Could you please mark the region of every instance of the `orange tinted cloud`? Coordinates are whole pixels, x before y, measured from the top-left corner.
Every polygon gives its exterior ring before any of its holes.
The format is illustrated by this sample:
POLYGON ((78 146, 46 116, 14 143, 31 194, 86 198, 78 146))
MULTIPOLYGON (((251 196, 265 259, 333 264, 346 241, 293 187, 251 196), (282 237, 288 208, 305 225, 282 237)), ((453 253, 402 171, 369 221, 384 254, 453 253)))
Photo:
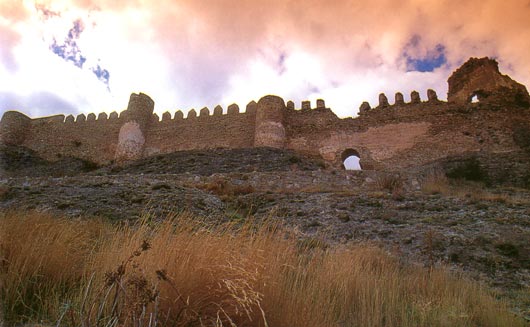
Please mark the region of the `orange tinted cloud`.
POLYGON ((18 0, 11 1, 9 0, 0 0, 0 18, 4 19, 10 22, 14 22, 19 21, 24 19, 28 16, 28 12, 22 1, 18 0))
MULTIPOLYGON (((501 70, 526 85, 530 85, 530 22, 530 3, 526 0, 499 1, 495 0, 410 0, 406 1, 384 0, 361 1, 351 0, 275 0, 263 1, 218 0, 214 1, 198 0, 66 0, 35 2, 58 12, 77 10, 75 19, 91 20, 79 42, 87 57, 101 58, 111 75, 110 80, 134 91, 151 92, 159 104, 187 107, 213 105, 230 96, 248 100, 269 92, 281 92, 281 96, 301 100, 305 97, 329 96, 328 103, 338 106, 348 104, 341 114, 352 114, 362 100, 375 100, 379 92, 386 91, 390 99, 395 91, 409 92, 414 89, 436 88, 443 99, 446 88, 445 81, 450 73, 470 56, 494 56, 500 61, 501 70), (106 49, 94 49, 98 44, 106 49)), ((26 6, 4 4, 23 2, 5 1, 0 3, 0 13, 12 12, 18 22, 26 19, 30 1, 25 1, 26 6)), ((9 61, 9 48, 16 44, 16 38, 11 38, 1 53, 4 64, 9 61)))
POLYGON ((269 62, 273 66, 284 56, 296 51, 301 51, 318 56, 330 80, 342 81, 353 75, 372 70, 385 74, 387 70, 398 70, 404 73, 407 68, 404 50, 414 36, 419 36, 420 42, 407 50, 407 55, 417 58, 427 58, 438 45, 444 46, 447 62, 447 74, 470 56, 497 56, 503 70, 525 83, 530 83, 530 22, 530 7, 527 0, 515 0, 507 2, 475 0, 467 1, 404 1, 384 0, 365 2, 346 0, 329 1, 313 0, 301 0, 239 1, 233 0, 211 1, 167 1, 142 2, 152 13, 151 27, 155 30, 155 40, 177 62, 174 73, 195 76, 199 81, 194 87, 207 86, 204 93, 217 91, 208 81, 213 78, 215 84, 223 83, 216 79, 233 74, 245 74, 245 64, 250 58, 257 58, 269 62))

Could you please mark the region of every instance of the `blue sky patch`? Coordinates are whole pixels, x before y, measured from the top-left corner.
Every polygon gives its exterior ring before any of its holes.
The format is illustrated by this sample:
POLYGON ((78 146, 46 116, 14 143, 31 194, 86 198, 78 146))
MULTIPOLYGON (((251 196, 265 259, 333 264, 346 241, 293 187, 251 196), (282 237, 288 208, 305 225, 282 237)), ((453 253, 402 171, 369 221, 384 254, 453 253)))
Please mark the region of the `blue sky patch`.
POLYGON ((98 65, 95 67, 91 68, 91 70, 96 76, 99 80, 109 87, 109 84, 110 74, 108 70, 104 69, 99 65, 98 65))
MULTIPOLYGON (((87 58, 82 52, 77 43, 84 29, 84 25, 82 19, 78 19, 73 22, 73 26, 69 31, 63 43, 59 43, 54 37, 52 44, 48 47, 52 52, 66 61, 72 63, 78 68, 82 69, 87 60, 87 58)), ((90 71, 102 82, 106 85, 109 91, 109 84, 110 74, 108 70, 103 68, 98 64, 94 67, 89 67, 90 71)))
POLYGON ((79 39, 80 35, 84 29, 84 26, 81 20, 76 20, 73 27, 68 31, 68 36, 62 44, 59 44, 55 38, 50 46, 50 50, 57 55, 62 58, 66 61, 71 62, 77 67, 82 68, 86 61, 86 57, 82 53, 76 42, 79 39))
POLYGON ((433 49, 429 49, 425 55, 421 57, 415 56, 410 54, 410 52, 414 52, 415 48, 421 47, 422 40, 420 35, 414 35, 407 44, 404 49, 403 54, 404 59, 405 57, 407 70, 408 71, 431 72, 445 64, 447 61, 446 54, 445 56, 446 50, 445 46, 441 44, 437 44, 433 49))
POLYGON ((62 58, 66 61, 71 62, 77 67, 82 68, 86 61, 86 57, 82 55, 80 50, 75 42, 70 42, 63 44, 59 45, 55 39, 54 42, 50 46, 50 50, 57 55, 62 58))

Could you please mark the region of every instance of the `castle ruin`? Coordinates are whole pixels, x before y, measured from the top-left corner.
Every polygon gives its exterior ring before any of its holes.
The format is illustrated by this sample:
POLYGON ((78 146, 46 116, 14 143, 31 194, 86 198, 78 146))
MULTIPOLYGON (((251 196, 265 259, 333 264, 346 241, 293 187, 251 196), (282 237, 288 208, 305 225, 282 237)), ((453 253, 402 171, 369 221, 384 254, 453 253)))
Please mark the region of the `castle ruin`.
POLYGON ((512 155, 526 162, 530 149, 530 97, 525 87, 499 72, 497 61, 487 58, 471 58, 448 78, 449 89, 447 102, 439 100, 435 91, 429 89, 424 102, 417 91, 411 92, 411 101, 406 104, 402 93, 396 93, 392 105, 385 94, 379 95, 379 103, 373 108, 366 102, 360 106, 359 117, 340 119, 319 99, 314 108, 309 101, 302 102, 300 109, 295 109, 294 103, 272 95, 265 96, 257 102, 250 102, 243 113, 235 103, 228 107, 225 115, 219 105, 212 112, 207 108, 189 111, 186 118, 180 110, 173 115, 167 111, 161 118, 153 113, 154 103, 146 94, 131 94, 127 110, 120 113, 78 115, 77 117, 60 115, 32 119, 17 111, 6 111, 0 123, 0 144, 27 147, 45 159, 52 161, 65 157, 75 157, 101 164, 117 163, 150 156, 184 150, 218 148, 269 147, 291 149, 300 153, 321 157, 332 165, 340 166, 347 155, 358 154, 362 169, 384 170, 416 167, 457 155, 479 153, 494 156, 512 155), (479 98, 477 103, 470 102, 473 97, 479 98))

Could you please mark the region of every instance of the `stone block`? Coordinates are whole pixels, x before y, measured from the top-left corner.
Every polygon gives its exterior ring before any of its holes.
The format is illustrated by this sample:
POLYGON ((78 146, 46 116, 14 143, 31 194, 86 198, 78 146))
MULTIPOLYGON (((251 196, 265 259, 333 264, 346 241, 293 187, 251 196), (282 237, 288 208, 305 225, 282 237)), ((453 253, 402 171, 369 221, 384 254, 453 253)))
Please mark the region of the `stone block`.
POLYGON ((402 93, 398 92, 395 95, 395 105, 403 105, 404 103, 404 97, 402 93))
POLYGON ((208 117, 210 114, 209 109, 206 107, 205 107, 201 109, 200 112, 200 117, 208 117))
POLYGON ((416 91, 412 91, 410 97, 411 95, 411 103, 421 103, 421 99, 419 93, 416 91))
POLYGON ((371 109, 371 107, 369 103, 365 101, 365 102, 362 103, 359 108, 359 113, 361 114, 365 113, 371 109))
POLYGON ((170 121, 171 119, 171 113, 170 113, 167 111, 163 113, 162 116, 162 121, 170 121))
POLYGON ((187 119, 193 119, 197 117, 197 111, 196 113, 195 109, 191 109, 189 112, 188 110, 187 119))
POLYGON ((239 106, 236 104, 232 104, 227 108, 227 112, 229 115, 234 114, 238 114, 239 112, 239 106))
POLYGON ((438 101, 438 99, 437 95, 435 91, 431 89, 428 89, 427 92, 428 101, 430 102, 434 102, 438 101))
POLYGON ((79 114, 76 118, 76 122, 85 122, 86 120, 86 116, 83 114, 79 114))
POLYGON ((380 93, 379 96, 379 106, 377 107, 384 108, 389 106, 389 104, 388 99, 384 93, 380 93))
POLYGON ((213 115, 216 116, 221 116, 223 113, 223 108, 219 105, 218 105, 214 108, 214 112, 213 115))

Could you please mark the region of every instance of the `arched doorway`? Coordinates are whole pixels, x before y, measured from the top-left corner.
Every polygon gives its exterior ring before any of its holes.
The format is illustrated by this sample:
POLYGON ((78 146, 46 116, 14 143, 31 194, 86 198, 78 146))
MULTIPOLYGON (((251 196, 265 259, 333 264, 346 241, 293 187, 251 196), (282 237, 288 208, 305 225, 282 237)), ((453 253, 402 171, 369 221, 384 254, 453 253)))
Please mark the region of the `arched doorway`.
POLYGON ((359 152, 355 150, 350 148, 342 152, 341 157, 342 165, 345 170, 362 170, 362 167, 360 163, 360 157, 359 152))

